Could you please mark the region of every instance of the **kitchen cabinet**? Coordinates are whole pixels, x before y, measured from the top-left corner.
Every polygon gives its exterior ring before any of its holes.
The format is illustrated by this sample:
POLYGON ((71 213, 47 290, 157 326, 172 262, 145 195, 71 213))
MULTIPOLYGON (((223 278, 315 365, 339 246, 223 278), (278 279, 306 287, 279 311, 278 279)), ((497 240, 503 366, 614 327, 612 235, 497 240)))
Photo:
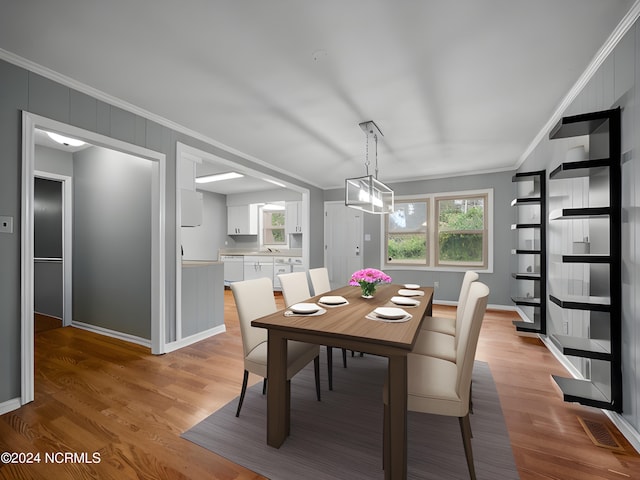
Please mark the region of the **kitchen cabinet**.
POLYGON ((274 262, 272 257, 266 256, 244 256, 244 281, 249 280, 266 277, 270 279, 273 283, 274 267, 274 262))
POLYGON ((302 201, 294 201, 290 202, 286 202, 285 207, 285 234, 298 234, 303 233, 303 221, 302 223, 303 215, 302 201))
POLYGON ((550 245, 554 246, 553 256, 556 260, 550 266, 555 274, 550 276, 549 298, 551 319, 563 328, 552 333, 551 338, 564 355, 569 356, 585 379, 568 378, 552 375, 567 401, 622 412, 621 299, 622 284, 621 237, 621 142, 620 107, 612 110, 590 113, 563 118, 550 134, 551 139, 585 137, 589 158, 584 158, 586 150, 581 147, 571 149, 567 154, 568 158, 549 174, 550 188, 555 187, 559 195, 551 197, 557 200, 549 216, 550 245), (582 157, 571 154, 582 149, 582 157))
POLYGON ((258 235, 258 204, 249 204, 250 205, 227 206, 227 235, 258 235))
POLYGON ((229 285, 234 282, 241 281, 244 279, 244 255, 222 255, 220 258, 224 265, 224 284, 228 286, 229 285))
POLYGON ((516 187, 516 196, 511 205, 516 207, 516 223, 511 226, 515 236, 515 247, 512 251, 514 258, 512 270, 512 276, 516 281, 512 283, 514 291, 512 295, 512 301, 518 306, 518 310, 524 321, 513 321, 517 331, 523 334, 546 334, 546 187, 546 170, 531 172, 518 172, 512 179, 516 187))

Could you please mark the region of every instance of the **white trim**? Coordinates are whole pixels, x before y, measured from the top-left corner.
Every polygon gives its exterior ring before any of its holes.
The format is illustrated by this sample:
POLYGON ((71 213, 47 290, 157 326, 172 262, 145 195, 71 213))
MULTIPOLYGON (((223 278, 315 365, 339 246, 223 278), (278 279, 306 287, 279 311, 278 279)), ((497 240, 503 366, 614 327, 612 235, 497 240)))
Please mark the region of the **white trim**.
POLYGON ((96 333, 128 342, 140 345, 151 349, 151 341, 147 339, 133 335, 125 333, 78 321, 73 321, 71 326, 84 330, 96 333))
POLYGON ((21 400, 18 398, 14 398, 0 403, 0 415, 16 410, 21 407, 21 400))
POLYGON ((193 344, 206 339, 213 336, 226 332, 226 327, 223 323, 223 325, 218 326, 181 339, 176 341, 167 343, 165 346, 165 354, 193 344))
POLYGON ((636 0, 634 4, 622 19, 600 49, 597 52, 585 70, 570 90, 557 107, 550 118, 545 124, 516 162, 515 169, 519 168, 553 127, 559 122, 565 111, 578 96, 595 74, 620 41, 633 25, 640 15, 640 0, 636 0))
POLYGON ((72 255, 73 250, 72 245, 72 226, 73 214, 72 209, 73 201, 72 197, 73 187, 73 182, 72 177, 38 170, 34 170, 34 177, 42 178, 50 180, 60 181, 62 185, 63 228, 63 303, 62 326, 70 326, 73 317, 72 308, 72 264, 73 260, 72 255))
POLYGON ((85 140, 89 143, 147 159, 152 161, 152 191, 151 274, 151 347, 154 354, 163 353, 165 341, 166 315, 166 297, 165 293, 166 271, 165 267, 166 209, 166 158, 165 154, 88 131, 28 112, 22 111, 22 170, 21 215, 22 224, 21 235, 21 402, 24 404, 34 400, 34 353, 33 260, 34 256, 33 243, 33 180, 35 169, 35 129, 40 128, 85 140))

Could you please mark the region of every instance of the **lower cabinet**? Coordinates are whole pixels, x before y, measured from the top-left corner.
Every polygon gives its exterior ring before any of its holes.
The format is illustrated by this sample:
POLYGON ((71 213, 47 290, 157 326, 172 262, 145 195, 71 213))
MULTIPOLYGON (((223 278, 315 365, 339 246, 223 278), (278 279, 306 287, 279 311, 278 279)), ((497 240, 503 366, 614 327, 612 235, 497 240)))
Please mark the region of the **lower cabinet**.
POLYGON ((248 280, 266 277, 273 281, 274 267, 273 258, 262 256, 244 256, 244 280, 248 280))

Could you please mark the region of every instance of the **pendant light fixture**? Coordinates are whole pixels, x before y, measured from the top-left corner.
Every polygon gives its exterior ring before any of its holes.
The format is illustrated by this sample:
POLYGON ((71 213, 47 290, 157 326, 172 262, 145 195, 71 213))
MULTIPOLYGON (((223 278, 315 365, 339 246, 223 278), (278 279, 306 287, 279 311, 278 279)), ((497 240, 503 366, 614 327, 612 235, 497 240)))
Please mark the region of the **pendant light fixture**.
POLYGON ((377 179, 378 173, 378 163, 377 152, 378 138, 383 136, 380 130, 374 121, 370 120, 359 124, 359 125, 366 135, 365 160, 366 175, 361 177, 349 178, 345 179, 345 205, 352 208, 375 214, 383 214, 392 213, 394 209, 394 193, 392 189, 377 179), (372 139, 374 141, 375 151, 375 175, 369 174, 369 144, 372 139))

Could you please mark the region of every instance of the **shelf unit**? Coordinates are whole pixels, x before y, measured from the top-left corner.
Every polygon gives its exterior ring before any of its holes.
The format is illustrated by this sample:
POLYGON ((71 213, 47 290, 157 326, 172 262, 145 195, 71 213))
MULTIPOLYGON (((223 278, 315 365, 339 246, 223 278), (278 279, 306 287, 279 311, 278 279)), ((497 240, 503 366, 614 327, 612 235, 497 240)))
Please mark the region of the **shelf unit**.
MULTIPOLYGON (((604 198, 602 191, 608 191, 608 205, 556 209, 548 216, 551 222, 581 220, 588 222, 589 233, 595 233, 597 253, 563 253, 558 257, 563 264, 584 264, 588 277, 589 295, 549 295, 549 301, 566 311, 576 310, 589 313, 583 315, 588 326, 588 335, 579 336, 552 334, 551 339, 565 355, 579 358, 589 375, 584 379, 565 378, 553 375, 554 380, 566 401, 622 412, 621 323, 621 175, 620 167, 621 150, 620 108, 609 110, 565 117, 551 130, 550 139, 588 136, 590 155, 598 158, 563 163, 549 174, 550 182, 561 179, 588 179, 589 197, 593 189, 597 198, 604 198)), ((574 279, 562 278, 567 284, 574 279)))
POLYGON ((523 207, 516 210, 516 223, 511 226, 516 238, 516 247, 511 252, 515 259, 516 266, 512 276, 516 281, 517 294, 510 297, 517 307, 527 307, 526 309, 518 308, 523 320, 512 322, 520 334, 546 334, 546 328, 546 181, 546 170, 529 172, 518 172, 511 178, 517 187, 516 198, 510 203, 514 207, 523 207), (521 212, 526 209, 537 214, 535 219, 527 218, 521 222, 523 216, 521 212), (522 297, 522 282, 528 282, 524 285, 533 285, 533 291, 522 297), (529 192, 521 192, 519 187, 523 185, 522 181, 533 186, 529 192), (523 246, 521 242, 523 237, 528 244, 523 246), (523 271, 522 264, 530 263, 523 271))

